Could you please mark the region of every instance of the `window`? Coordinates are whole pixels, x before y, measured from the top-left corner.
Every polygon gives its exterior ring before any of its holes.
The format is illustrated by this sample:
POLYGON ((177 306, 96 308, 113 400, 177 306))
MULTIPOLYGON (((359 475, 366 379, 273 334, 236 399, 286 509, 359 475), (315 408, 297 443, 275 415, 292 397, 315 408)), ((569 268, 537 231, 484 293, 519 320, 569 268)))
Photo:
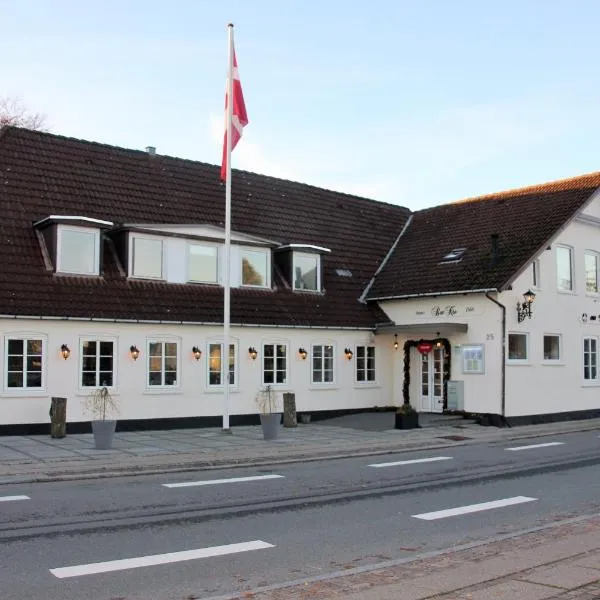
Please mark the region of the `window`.
POLYGON ((583 341, 583 377, 585 381, 598 381, 598 341, 596 337, 585 337, 583 341))
POLYGON ((320 291, 320 256, 312 254, 294 252, 293 257, 293 266, 294 278, 293 285, 295 290, 301 290, 320 291))
POLYGON ((241 252, 242 268, 242 276, 241 281, 243 286, 270 287, 269 266, 269 255, 268 251, 243 249, 241 252))
POLYGON ((528 358, 528 338, 527 334, 522 334, 510 333, 508 336, 508 360, 513 361, 526 361, 528 358))
POLYGON ((375 346, 356 346, 356 382, 375 382, 375 346))
POLYGON ((546 361, 559 361, 561 357, 561 346, 560 342, 561 340, 560 335, 553 334, 543 335, 543 359, 546 361))
POLYGON ((287 358, 288 352, 286 344, 263 344, 263 384, 286 384, 288 377, 287 368, 288 362, 287 358))
POLYGON ((188 258, 188 281, 212 283, 216 283, 218 278, 217 263, 217 247, 208 245, 198 244, 190 244, 188 258))
POLYGON ((462 347, 463 367, 463 373, 478 374, 484 374, 484 346, 480 344, 475 345, 466 345, 462 347))
MULTIPOLYGON (((222 358, 223 352, 223 343, 210 343, 208 352, 209 356, 208 365, 208 386, 222 386, 224 382, 224 366, 222 358)), ((235 345, 230 343, 229 350, 229 385, 236 385, 236 374, 235 345)))
POLYGON ((463 248, 456 248, 452 250, 442 257, 441 262, 457 262, 461 260, 467 248, 461 247, 463 248))
POLYGON ((131 272, 133 277, 160 279, 164 278, 163 269, 163 240, 156 238, 151 238, 136 236, 132 236, 132 265, 131 272))
POLYGON ((332 345, 312 345, 312 383, 333 383, 334 379, 334 349, 332 345))
POLYGON ((100 236, 99 231, 81 227, 67 227, 61 226, 58 229, 57 240, 57 271, 67 273, 86 275, 97 275, 99 272, 99 246, 100 236))
POLYGON ((81 387, 114 387, 114 341, 84 340, 81 344, 81 387))
POLYGON ((535 259, 532 264, 532 287, 536 289, 540 289, 540 263, 539 259, 535 259))
POLYGON ((165 387, 177 385, 178 365, 178 344, 175 342, 152 341, 148 343, 148 386, 153 387, 160 386, 165 387))
POLYGON ((40 339, 15 338, 6 340, 6 387, 12 389, 39 389, 43 387, 43 341, 40 339))
POLYGON ((572 252, 572 247, 557 246, 556 250, 557 270, 557 285, 559 290, 564 291, 571 291, 574 289, 573 285, 572 252))
POLYGON ((598 286, 598 254, 595 253, 585 252, 585 266, 586 288, 586 292, 591 293, 596 293, 599 291, 598 286))

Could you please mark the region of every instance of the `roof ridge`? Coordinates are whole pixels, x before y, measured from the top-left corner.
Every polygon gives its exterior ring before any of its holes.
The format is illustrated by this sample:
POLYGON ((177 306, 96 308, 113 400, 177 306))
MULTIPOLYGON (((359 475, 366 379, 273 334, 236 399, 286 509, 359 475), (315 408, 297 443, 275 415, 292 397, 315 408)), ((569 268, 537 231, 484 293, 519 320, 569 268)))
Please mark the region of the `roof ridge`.
POLYGON ((580 175, 564 178, 538 184, 533 184, 521 187, 466 198, 453 201, 447 204, 457 204, 484 200, 501 199, 510 197, 521 196, 536 193, 564 191, 577 188, 596 187, 600 187, 600 171, 596 171, 580 175))

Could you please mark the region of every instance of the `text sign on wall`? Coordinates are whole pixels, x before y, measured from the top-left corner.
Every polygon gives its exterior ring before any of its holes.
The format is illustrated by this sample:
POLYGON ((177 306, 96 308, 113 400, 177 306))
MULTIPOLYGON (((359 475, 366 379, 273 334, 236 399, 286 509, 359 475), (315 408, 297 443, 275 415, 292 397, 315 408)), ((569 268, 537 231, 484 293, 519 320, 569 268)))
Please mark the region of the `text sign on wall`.
POLYGON ((477 314, 475 307, 471 305, 461 306, 454 304, 443 305, 437 304, 428 308, 416 309, 416 316, 427 317, 451 317, 477 314))

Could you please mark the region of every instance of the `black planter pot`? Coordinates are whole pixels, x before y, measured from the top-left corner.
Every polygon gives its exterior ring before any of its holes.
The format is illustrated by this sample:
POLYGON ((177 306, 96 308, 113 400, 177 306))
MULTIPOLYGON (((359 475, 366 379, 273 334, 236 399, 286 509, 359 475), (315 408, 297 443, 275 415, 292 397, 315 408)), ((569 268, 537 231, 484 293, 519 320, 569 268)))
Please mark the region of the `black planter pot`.
POLYGON ((405 414, 395 413, 395 429, 411 429, 419 427, 418 420, 418 413, 417 412, 413 413, 405 414))

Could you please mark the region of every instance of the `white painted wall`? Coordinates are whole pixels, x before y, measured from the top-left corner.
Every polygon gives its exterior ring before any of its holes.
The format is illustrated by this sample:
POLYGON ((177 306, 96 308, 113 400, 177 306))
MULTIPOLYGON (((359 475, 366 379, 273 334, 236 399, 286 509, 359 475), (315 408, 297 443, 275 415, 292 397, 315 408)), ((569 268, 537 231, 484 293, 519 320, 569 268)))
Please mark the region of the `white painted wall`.
MULTIPOLYGON (((82 407, 88 392, 80 388, 80 339, 99 337, 116 340, 116 383, 114 396, 120 402, 120 419, 142 419, 222 415, 223 394, 207 385, 208 343, 221 337, 221 327, 168 324, 138 324, 37 319, 1 319, 0 324, 0 424, 41 423, 49 422, 48 413, 51 395, 68 397, 68 422, 89 420, 82 407), (12 335, 26 335, 44 339, 45 346, 44 355, 45 387, 40 391, 15 391, 6 388, 6 339, 12 335), (180 374, 177 388, 151 389, 147 386, 147 343, 148 338, 180 341, 180 374), (142 352, 136 362, 129 355, 130 345, 136 345, 142 352), (71 350, 70 359, 64 360, 60 354, 61 344, 67 344, 71 350), (195 344, 204 352, 199 362, 194 359, 191 350, 195 344)), ((239 372, 238 385, 231 389, 230 414, 255 414, 257 410, 254 397, 262 382, 262 343, 283 342, 289 344, 289 384, 277 388, 277 392, 295 391, 298 411, 330 410, 391 405, 391 348, 367 331, 267 328, 249 327, 231 328, 232 341, 237 343, 239 372), (313 343, 332 343, 335 348, 335 382, 331 385, 311 385, 310 349, 313 343), (376 345, 376 382, 367 384, 355 382, 356 345, 376 345), (254 346, 260 353, 254 362, 248 355, 248 346, 254 346), (304 361, 299 358, 297 352, 300 346, 309 351, 309 357, 304 361), (354 357, 350 362, 343 356, 346 346, 354 350, 354 357)))

